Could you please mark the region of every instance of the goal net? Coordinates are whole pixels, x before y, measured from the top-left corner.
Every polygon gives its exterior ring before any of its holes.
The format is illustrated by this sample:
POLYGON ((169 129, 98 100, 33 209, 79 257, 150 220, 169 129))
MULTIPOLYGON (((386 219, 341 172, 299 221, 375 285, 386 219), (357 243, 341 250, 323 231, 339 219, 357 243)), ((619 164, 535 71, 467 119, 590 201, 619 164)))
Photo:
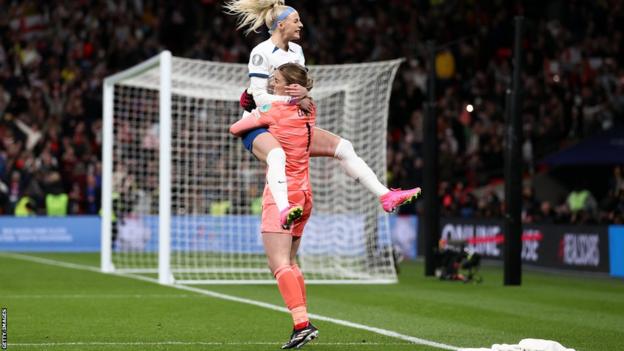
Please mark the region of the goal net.
MULTIPOLYGON (((265 165, 244 149, 241 141, 228 133, 229 126, 243 115, 237 100, 248 83, 247 65, 211 62, 174 57, 166 51, 156 57, 106 79, 104 87, 103 213, 102 218, 102 270, 108 272, 157 273, 162 283, 274 283, 263 249, 260 231, 261 196, 265 182, 265 165)), ((346 175, 337 161, 331 158, 311 158, 311 176, 314 200, 312 216, 305 229, 298 257, 299 263, 308 283, 393 283, 396 278, 388 220, 376 197, 346 175)), ((381 179, 385 179, 386 161, 386 125, 391 86, 400 60, 373 63, 308 67, 316 85, 311 93, 317 105, 317 125, 351 141, 358 153, 381 179)))

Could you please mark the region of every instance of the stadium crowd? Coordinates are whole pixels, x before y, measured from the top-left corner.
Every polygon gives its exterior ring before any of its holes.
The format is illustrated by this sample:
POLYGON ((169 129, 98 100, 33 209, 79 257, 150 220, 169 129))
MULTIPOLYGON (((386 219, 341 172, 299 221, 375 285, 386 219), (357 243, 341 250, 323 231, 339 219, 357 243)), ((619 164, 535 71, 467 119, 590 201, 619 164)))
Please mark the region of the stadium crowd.
MULTIPOLYGON (((503 115, 505 90, 509 84, 513 15, 522 14, 528 18, 526 37, 523 43, 525 62, 522 154, 527 177, 545 171, 539 162, 545 155, 597 132, 624 122, 624 55, 622 43, 623 4, 618 1, 551 1, 547 6, 535 0, 514 2, 513 6, 501 1, 403 0, 375 1, 343 0, 320 0, 295 3, 305 26, 301 42, 308 64, 328 64, 382 60, 399 57, 408 58, 399 72, 392 92, 388 138, 388 184, 394 187, 411 187, 422 183, 422 125, 426 78, 424 42, 434 38, 441 48, 436 58, 438 118, 441 186, 439 192, 445 214, 455 216, 500 217, 503 201, 495 190, 479 191, 482 187, 498 183, 503 176, 503 115)), ((102 115, 101 102, 103 77, 135 64, 167 48, 179 56, 227 62, 247 62, 252 45, 265 38, 266 32, 246 36, 235 29, 235 19, 222 13, 221 1, 207 0, 168 2, 155 0, 73 1, 0 0, 0 214, 97 214, 100 208, 102 115)), ((539 201, 530 183, 524 190, 524 221, 623 223, 624 187, 622 168, 613 166, 612 184, 606 196, 598 199, 577 189, 556 201, 539 201)))

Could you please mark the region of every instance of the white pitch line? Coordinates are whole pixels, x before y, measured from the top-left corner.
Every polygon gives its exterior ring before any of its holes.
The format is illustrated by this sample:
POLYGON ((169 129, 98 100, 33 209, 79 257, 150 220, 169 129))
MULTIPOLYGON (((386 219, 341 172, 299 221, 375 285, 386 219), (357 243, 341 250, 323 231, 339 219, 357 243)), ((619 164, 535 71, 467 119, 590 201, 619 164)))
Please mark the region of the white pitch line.
MULTIPOLYGON (((8 343, 7 345, 11 347, 44 346, 128 346, 173 345, 178 345, 187 346, 191 345, 212 346, 233 346, 256 345, 278 345, 282 342, 248 342, 244 343, 228 342, 198 342, 170 341, 163 341, 159 342, 66 342, 52 343, 48 342, 42 343, 8 343)), ((396 343, 360 342, 335 342, 331 343, 325 342, 321 345, 336 346, 383 346, 396 345, 401 346, 414 345, 411 343, 396 343)), ((318 346, 322 344, 314 344, 318 346)))
POLYGON ((187 294, 92 294, 94 295, 86 294, 25 294, 21 295, 2 295, 3 298, 10 299, 79 299, 83 298, 88 299, 126 299, 135 298, 139 299, 152 298, 169 298, 173 299, 196 298, 200 298, 200 296, 187 294))
MULTIPOLYGON (((429 346, 436 348, 454 351, 460 351, 459 347, 437 342, 402 334, 394 331, 365 325, 348 321, 315 314, 309 314, 310 318, 324 321, 356 329, 365 330, 374 333, 410 342, 410 343, 429 346)), ((290 313, 287 308, 254 300, 248 299, 183 285, 165 285, 168 287, 192 292, 220 299, 252 305, 272 310, 286 313, 290 313)), ((111 274, 109 273, 103 273, 96 267, 43 258, 29 255, 10 253, 0 253, 2 255, 28 261, 74 269, 91 271, 103 274, 111 274)), ((122 273, 111 273, 114 275, 136 279, 157 284, 159 284, 157 279, 132 274, 122 273)))

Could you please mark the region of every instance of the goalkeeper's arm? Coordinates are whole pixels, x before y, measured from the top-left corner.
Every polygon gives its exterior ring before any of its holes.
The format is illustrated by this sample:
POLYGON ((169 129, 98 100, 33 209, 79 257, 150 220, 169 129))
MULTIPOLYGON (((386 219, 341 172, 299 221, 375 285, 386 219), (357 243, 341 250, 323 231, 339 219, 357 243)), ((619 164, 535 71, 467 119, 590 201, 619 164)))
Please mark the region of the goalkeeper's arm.
POLYGON ((249 115, 239 120, 233 124, 230 128, 230 133, 235 136, 239 137, 248 132, 255 129, 262 127, 266 127, 270 125, 270 119, 266 115, 261 113, 255 108, 249 115))

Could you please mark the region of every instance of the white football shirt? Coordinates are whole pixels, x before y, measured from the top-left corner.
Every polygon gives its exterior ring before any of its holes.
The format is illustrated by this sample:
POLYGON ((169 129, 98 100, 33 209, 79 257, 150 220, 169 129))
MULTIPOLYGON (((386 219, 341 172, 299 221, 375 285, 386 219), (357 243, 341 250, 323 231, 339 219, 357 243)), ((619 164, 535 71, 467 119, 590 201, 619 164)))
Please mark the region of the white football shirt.
POLYGON ((289 41, 288 52, 277 47, 270 38, 265 41, 257 45, 251 52, 248 67, 251 84, 250 85, 249 92, 253 95, 257 106, 261 106, 276 101, 289 101, 289 96, 280 96, 268 94, 267 89, 267 79, 277 67, 285 63, 292 62, 305 66, 305 60, 301 46, 289 41))

